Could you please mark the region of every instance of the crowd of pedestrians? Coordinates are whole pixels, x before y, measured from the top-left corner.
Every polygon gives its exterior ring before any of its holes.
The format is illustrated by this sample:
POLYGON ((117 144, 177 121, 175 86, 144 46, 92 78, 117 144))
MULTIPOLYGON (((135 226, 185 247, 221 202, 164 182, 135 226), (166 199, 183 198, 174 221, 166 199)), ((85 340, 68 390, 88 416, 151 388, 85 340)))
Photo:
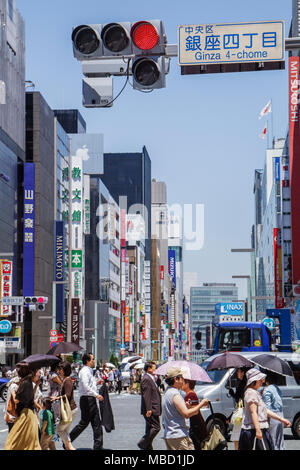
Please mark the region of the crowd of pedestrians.
MULTIPOLYGON (((114 420, 108 392, 114 391, 120 394, 123 387, 121 367, 115 368, 105 365, 95 368, 94 355, 89 353, 82 356, 82 367, 79 372, 79 404, 75 403, 71 363, 62 361, 51 368, 47 376, 49 387, 45 397, 41 388, 44 373, 41 369, 31 370, 27 363, 19 363, 10 377, 5 412, 5 418, 9 431, 4 450, 55 450, 60 439, 65 450, 75 450, 73 443, 91 423, 93 434, 93 450, 103 450, 103 425, 108 432, 114 429, 114 420), (71 425, 79 412, 81 418, 76 426, 71 425)), ((141 413, 145 421, 145 432, 137 444, 139 449, 149 451, 153 450, 153 442, 162 427, 167 450, 202 450, 209 436, 208 430, 200 409, 209 405, 208 399, 199 400, 195 390, 196 381, 186 378, 182 369, 171 365, 163 379, 156 375, 156 362, 149 361, 144 364, 143 374, 140 374, 141 413), (162 387, 163 381, 166 385, 166 390, 162 387)), ((230 419, 233 426, 231 437, 235 450, 284 450, 283 426, 290 427, 291 423, 284 418, 281 392, 276 383, 276 374, 272 373, 265 374, 256 368, 240 368, 235 371, 238 381, 235 389, 228 390, 237 405, 230 419)))
POLYGON ((94 450, 101 450, 103 446, 103 436, 102 425, 108 430, 114 429, 113 415, 108 396, 109 379, 106 383, 103 378, 94 374, 95 361, 92 354, 84 354, 82 358, 83 366, 79 372, 79 393, 80 397, 79 408, 74 399, 74 386, 71 378, 72 368, 69 362, 61 362, 52 367, 48 374, 48 390, 45 398, 41 389, 43 371, 39 369, 32 371, 27 363, 19 363, 10 378, 5 410, 5 420, 7 424, 9 433, 5 444, 4 450, 56 450, 56 446, 61 438, 64 450, 76 450, 72 443, 88 425, 92 425, 94 437, 94 450), (81 418, 78 424, 71 430, 73 422, 80 408, 81 418), (101 402, 101 406, 96 405, 101 402))

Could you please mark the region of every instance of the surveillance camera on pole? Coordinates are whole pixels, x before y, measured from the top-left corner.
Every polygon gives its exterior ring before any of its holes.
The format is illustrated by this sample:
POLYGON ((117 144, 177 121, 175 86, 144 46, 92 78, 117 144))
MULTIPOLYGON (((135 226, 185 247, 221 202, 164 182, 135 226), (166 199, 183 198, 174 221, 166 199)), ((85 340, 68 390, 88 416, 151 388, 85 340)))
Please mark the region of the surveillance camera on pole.
POLYGON ((111 107, 113 102, 113 82, 112 77, 98 77, 94 78, 84 78, 82 82, 83 107, 84 106, 88 108, 103 107, 111 107))

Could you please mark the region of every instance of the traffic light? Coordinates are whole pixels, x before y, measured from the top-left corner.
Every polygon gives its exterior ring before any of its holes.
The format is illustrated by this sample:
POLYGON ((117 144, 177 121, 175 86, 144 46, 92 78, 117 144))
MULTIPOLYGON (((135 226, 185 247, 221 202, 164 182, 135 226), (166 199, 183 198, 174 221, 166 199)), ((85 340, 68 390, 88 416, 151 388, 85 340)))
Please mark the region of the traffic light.
POLYGON ((38 296, 27 296, 25 297, 24 298, 24 303, 29 305, 30 310, 36 310, 44 311, 45 309, 45 304, 49 303, 48 302, 48 297, 38 296))
POLYGON ((197 341, 200 341, 202 338, 202 333, 199 331, 198 330, 195 334, 195 337, 197 341))
POLYGON ((139 91, 157 89, 166 87, 166 80, 165 76, 168 71, 169 58, 161 57, 156 57, 142 56, 144 57, 139 57, 133 60, 132 66, 133 84, 133 88, 139 91))
POLYGON ((48 297, 44 297, 40 296, 39 295, 37 305, 37 309, 40 311, 44 311, 45 309, 45 304, 49 303, 48 302, 48 297))
POLYGON ((132 24, 130 34, 132 42, 132 51, 134 55, 143 55, 147 54, 152 55, 164 55, 165 53, 166 37, 162 20, 152 20, 150 21, 142 21, 136 22, 132 24))
MULTIPOLYGON (((103 24, 81 25, 73 28, 72 37, 74 57, 82 62, 84 75, 89 78, 104 77, 112 75, 133 76, 133 88, 141 91, 162 88, 166 86, 165 76, 169 71, 170 58, 166 56, 166 48, 167 42, 163 22, 160 20, 125 22, 103 24)), ((91 99, 90 107, 103 106, 97 97, 97 100, 91 99)), ((97 82, 98 96, 103 96, 102 83, 97 82)), ((95 83, 89 82, 90 87, 94 88, 95 83)))

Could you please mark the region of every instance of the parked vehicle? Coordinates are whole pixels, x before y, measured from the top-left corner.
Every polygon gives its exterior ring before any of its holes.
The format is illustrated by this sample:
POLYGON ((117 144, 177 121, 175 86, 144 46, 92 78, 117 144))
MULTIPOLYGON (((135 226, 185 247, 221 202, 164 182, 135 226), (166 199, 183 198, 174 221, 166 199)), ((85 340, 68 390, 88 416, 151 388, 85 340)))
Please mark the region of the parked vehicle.
MULTIPOLYGON (((228 430, 226 420, 231 414, 235 405, 233 399, 229 393, 229 389, 236 386, 236 369, 229 369, 227 370, 222 370, 206 371, 214 382, 209 384, 199 383, 196 385, 195 390, 199 398, 206 398, 210 400, 212 404, 214 412, 215 420, 220 427, 223 434, 227 434, 228 430)), ((270 352, 267 354, 273 354, 286 361, 293 371, 293 377, 279 376, 277 384, 282 392, 284 417, 289 420, 292 424, 291 430, 295 439, 300 439, 300 356, 294 353, 282 352, 270 352)), ((208 429, 212 426, 212 416, 209 408, 202 408, 201 411, 208 429)), ((256 355, 261 354, 256 352, 238 352, 249 360, 256 355)), ((210 361, 218 355, 215 355, 208 358, 201 366, 206 369, 210 361)))
POLYGON ((9 383, 9 379, 7 378, 0 378, 0 398, 4 401, 6 401, 7 397, 7 391, 8 393, 7 385, 8 381, 9 383))
POLYGON ((270 351, 272 342, 270 329, 260 322, 249 322, 238 321, 234 322, 218 322, 213 324, 213 332, 212 349, 211 353, 215 354, 226 351, 253 351, 257 352, 264 351, 270 351))

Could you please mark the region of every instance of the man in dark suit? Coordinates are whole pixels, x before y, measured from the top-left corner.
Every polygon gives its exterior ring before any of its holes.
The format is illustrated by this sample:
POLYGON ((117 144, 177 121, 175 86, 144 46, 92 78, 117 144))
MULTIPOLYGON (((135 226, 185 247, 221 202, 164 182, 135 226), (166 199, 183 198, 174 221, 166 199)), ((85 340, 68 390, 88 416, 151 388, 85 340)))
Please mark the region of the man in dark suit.
POLYGON ((154 374, 156 367, 155 362, 146 362, 144 369, 145 373, 141 381, 141 413, 144 417, 146 422, 146 429, 145 434, 137 444, 140 449, 145 450, 153 450, 152 443, 155 437, 160 432, 160 421, 159 417, 161 414, 161 395, 155 381, 154 374))

